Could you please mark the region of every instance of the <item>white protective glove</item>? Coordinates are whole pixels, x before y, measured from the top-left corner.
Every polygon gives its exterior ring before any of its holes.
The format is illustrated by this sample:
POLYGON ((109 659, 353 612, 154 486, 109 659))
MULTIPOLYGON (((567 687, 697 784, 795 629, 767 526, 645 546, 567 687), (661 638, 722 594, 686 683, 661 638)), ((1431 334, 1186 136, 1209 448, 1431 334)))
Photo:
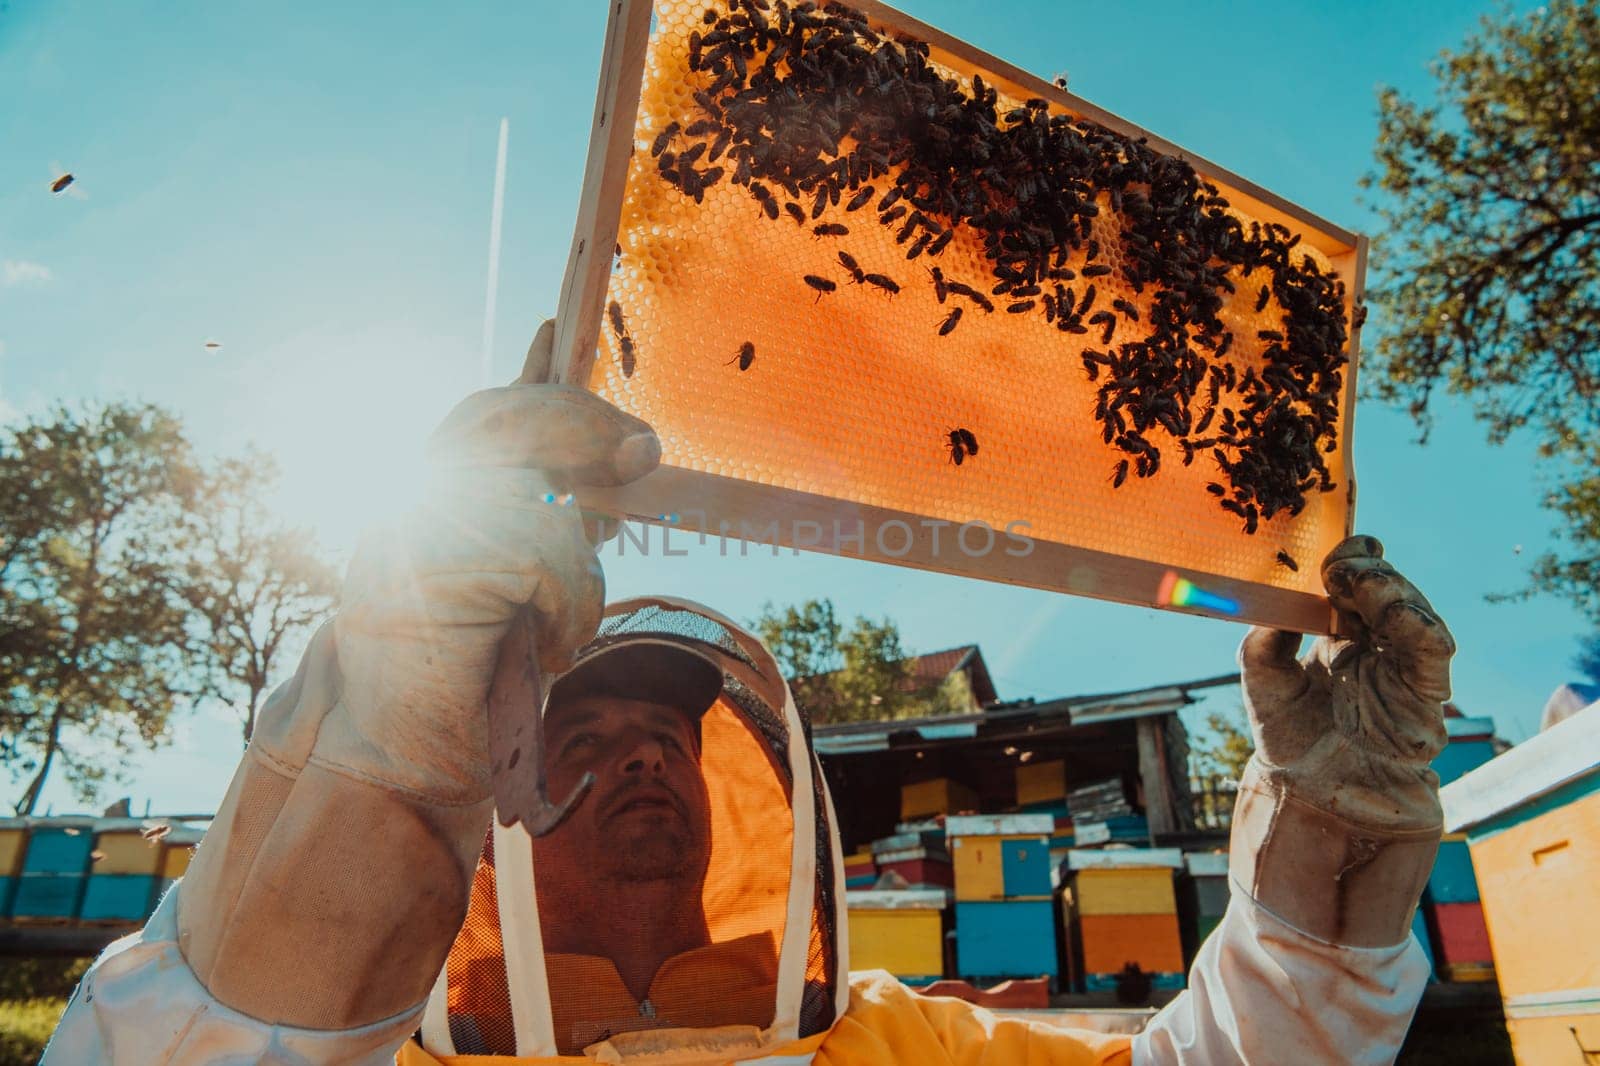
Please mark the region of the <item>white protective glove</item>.
POLYGON ((547 381, 554 327, 549 321, 540 330, 519 383, 471 395, 448 416, 429 444, 435 474, 424 504, 404 522, 365 539, 348 571, 338 616, 316 636, 294 679, 274 693, 219 812, 180 888, 179 945, 192 971, 217 1001, 263 1022, 324 1030, 366 1026, 416 1007, 425 999, 465 915, 471 880, 492 809, 485 702, 502 639, 520 606, 532 604, 541 668, 557 673, 596 631, 605 599, 594 524, 586 531, 580 508, 546 500, 580 486, 615 486, 638 478, 658 465, 660 445, 648 425, 581 389, 547 381))
POLYGON ((1456 643, 1426 599, 1385 560, 1376 538, 1357 536, 1340 543, 1323 563, 1323 581, 1349 639, 1319 637, 1303 659, 1295 661, 1301 635, 1260 628, 1250 630, 1239 651, 1244 697, 1257 748, 1243 776, 1233 822, 1232 875, 1262 905, 1292 926, 1330 943, 1354 947, 1385 947, 1405 942, 1443 830, 1437 777, 1428 765, 1446 743, 1442 705, 1450 696, 1449 665, 1456 643))

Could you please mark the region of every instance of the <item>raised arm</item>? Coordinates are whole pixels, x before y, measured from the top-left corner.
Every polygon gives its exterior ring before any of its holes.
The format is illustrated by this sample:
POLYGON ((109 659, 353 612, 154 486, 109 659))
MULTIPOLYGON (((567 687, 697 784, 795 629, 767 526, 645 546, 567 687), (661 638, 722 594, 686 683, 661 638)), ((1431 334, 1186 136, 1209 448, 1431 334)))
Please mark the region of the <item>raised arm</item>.
POLYGON ((1393 1062, 1427 980, 1428 962, 1410 934, 1412 918, 1433 862, 1442 828, 1437 777, 1428 767, 1446 741, 1443 718, 1454 639, 1425 598, 1384 559, 1376 539, 1356 536, 1340 544, 1323 564, 1323 580, 1353 639, 1321 638, 1297 661, 1300 636, 1257 628, 1247 634, 1240 651, 1244 694, 1257 746, 1240 786, 1229 857, 1233 896, 1227 914, 1203 946, 1190 973, 1189 989, 1158 1015, 1134 1044, 1134 1064, 1294 1063, 1304 1065, 1393 1062))
POLYGON ((501 641, 518 607, 532 605, 542 668, 558 672, 596 629, 604 601, 603 573, 579 510, 551 500, 578 485, 615 485, 637 478, 657 465, 660 447, 650 427, 578 388, 545 384, 554 325, 545 323, 519 384, 473 394, 452 412, 431 441, 432 479, 423 505, 405 520, 365 539, 349 569, 338 615, 314 637, 295 677, 272 695, 215 820, 186 875, 141 932, 112 945, 85 976, 47 1052, 51 1066, 230 1061, 385 1063, 411 1032, 465 914, 470 883, 492 809, 485 702, 501 641))

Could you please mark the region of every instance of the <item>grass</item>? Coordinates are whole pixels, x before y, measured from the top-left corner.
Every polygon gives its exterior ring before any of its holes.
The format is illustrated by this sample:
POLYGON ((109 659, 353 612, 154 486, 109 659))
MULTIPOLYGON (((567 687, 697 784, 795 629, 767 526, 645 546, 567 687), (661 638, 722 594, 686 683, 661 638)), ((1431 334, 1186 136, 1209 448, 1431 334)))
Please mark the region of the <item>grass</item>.
POLYGON ((21 999, 0 1000, 0 1066, 35 1066, 65 1008, 68 999, 64 995, 21 999))

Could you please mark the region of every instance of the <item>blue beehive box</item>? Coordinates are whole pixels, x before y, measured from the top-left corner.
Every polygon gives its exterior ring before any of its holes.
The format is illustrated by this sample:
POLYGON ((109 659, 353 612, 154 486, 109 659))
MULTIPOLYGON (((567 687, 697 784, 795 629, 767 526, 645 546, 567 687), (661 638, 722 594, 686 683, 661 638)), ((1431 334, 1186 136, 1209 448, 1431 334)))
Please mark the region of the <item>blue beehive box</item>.
POLYGON ((1049 899, 1037 901, 956 902, 956 967, 960 976, 980 978, 1032 978, 1058 975, 1054 903, 1049 899))
POLYGON ((83 875, 87 870, 93 845, 93 833, 87 828, 65 827, 41 827, 30 830, 22 870, 23 874, 83 875))
POLYGON ((1036 839, 1006 839, 1002 846, 1002 871, 1004 894, 1009 897, 1049 896, 1052 892, 1051 867, 1048 838, 1041 837, 1036 839))
POLYGON ((0 918, 9 917, 11 913, 12 898, 15 888, 16 877, 0 877, 0 918))
POLYGON ((1414 912, 1412 927, 1412 932, 1422 948, 1428 960, 1430 971, 1430 980, 1434 979, 1433 974, 1436 964, 1431 941, 1422 907, 1420 905, 1414 912))
POLYGON ((79 914, 83 920, 143 921, 151 911, 158 878, 146 875, 107 874, 92 876, 88 880, 79 914))
POLYGON ((12 916, 16 918, 74 918, 86 878, 80 875, 46 874, 26 874, 18 878, 12 908, 12 916))
POLYGON ((1439 777, 1441 787, 1452 782, 1494 758, 1495 752, 1493 743, 1486 739, 1451 740, 1430 765, 1439 777))
POLYGON ((1434 903, 1456 903, 1477 902, 1479 898, 1478 886, 1467 843, 1463 840, 1445 839, 1441 844, 1428 884, 1428 893, 1434 903))

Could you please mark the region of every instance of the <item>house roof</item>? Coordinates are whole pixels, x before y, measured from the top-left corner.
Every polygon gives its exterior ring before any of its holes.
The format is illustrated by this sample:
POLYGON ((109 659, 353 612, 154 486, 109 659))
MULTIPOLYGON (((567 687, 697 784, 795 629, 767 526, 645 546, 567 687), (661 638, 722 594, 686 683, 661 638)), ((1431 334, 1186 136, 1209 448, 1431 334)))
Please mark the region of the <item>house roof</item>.
MULTIPOLYGON (((978 645, 970 644, 962 646, 909 657, 904 660, 910 664, 909 673, 899 686, 902 692, 915 692, 937 686, 955 672, 968 671, 975 699, 979 707, 997 703, 998 696, 978 645)), ((813 678, 807 677, 798 680, 795 684, 802 685, 813 678)))

